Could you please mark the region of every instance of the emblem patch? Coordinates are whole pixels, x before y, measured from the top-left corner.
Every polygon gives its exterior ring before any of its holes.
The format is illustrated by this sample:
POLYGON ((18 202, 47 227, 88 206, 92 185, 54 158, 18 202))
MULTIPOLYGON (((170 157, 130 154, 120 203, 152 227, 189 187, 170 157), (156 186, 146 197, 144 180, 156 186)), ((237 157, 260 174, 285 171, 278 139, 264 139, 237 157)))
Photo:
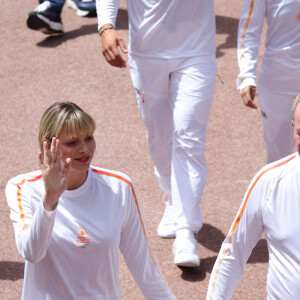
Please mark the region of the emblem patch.
POLYGON ((87 230, 83 227, 79 227, 77 231, 76 246, 81 247, 85 247, 89 245, 90 245, 90 238, 88 237, 87 230))

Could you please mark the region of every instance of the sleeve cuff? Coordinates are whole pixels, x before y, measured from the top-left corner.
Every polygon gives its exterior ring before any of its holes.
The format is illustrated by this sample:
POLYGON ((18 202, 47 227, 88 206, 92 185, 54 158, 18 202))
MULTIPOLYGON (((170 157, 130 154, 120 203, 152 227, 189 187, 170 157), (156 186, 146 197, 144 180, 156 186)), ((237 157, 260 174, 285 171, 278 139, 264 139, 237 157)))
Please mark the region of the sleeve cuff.
POLYGON ((50 218, 54 218, 56 213, 57 207, 52 211, 47 211, 44 207, 43 202, 41 202, 41 205, 42 215, 47 217, 50 218))
POLYGON ((113 22, 110 20, 103 20, 99 21, 98 19, 98 31, 99 31, 101 27, 107 24, 110 24, 115 27, 115 22, 113 22))
POLYGON ((239 77, 238 76, 236 83, 237 89, 241 91, 242 90, 247 86, 255 86, 256 88, 256 83, 254 78, 247 78, 243 79, 239 77))

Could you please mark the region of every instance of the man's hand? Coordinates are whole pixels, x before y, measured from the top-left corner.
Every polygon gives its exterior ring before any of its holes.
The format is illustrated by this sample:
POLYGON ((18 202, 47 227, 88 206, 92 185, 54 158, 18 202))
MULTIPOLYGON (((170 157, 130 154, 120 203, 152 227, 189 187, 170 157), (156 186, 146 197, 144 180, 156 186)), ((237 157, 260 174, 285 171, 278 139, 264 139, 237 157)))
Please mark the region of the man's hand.
POLYGON ((257 94, 256 93, 256 87, 254 86, 246 86, 241 92, 241 97, 244 102, 245 105, 253 109, 257 109, 257 105, 254 103, 254 99, 255 99, 257 94))
POLYGON ((105 28, 110 27, 112 26, 109 24, 105 25, 100 28, 99 33, 101 37, 102 45, 102 51, 103 55, 108 63, 115 67, 124 68, 126 67, 126 62, 122 56, 119 50, 119 47, 123 53, 128 53, 128 51, 124 42, 122 38, 115 29, 110 28, 110 29, 105 30, 105 28))

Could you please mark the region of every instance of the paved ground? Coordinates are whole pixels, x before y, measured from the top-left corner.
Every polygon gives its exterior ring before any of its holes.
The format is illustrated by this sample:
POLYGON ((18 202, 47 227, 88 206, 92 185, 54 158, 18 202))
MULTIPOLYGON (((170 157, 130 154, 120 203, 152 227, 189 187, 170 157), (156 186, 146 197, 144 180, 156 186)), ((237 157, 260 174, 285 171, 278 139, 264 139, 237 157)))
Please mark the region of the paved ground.
MULTIPOLYGON (((237 73, 236 46, 236 33, 242 0, 215 0, 216 7, 218 72, 225 83, 217 82, 207 136, 206 158, 209 168, 208 180, 201 204, 204 215, 204 225, 198 236, 198 249, 201 260, 201 266, 194 270, 177 268, 172 261, 172 240, 160 240, 156 234, 156 228, 162 215, 164 206, 161 200, 162 194, 153 175, 153 166, 147 150, 144 128, 137 107, 128 69, 122 70, 114 69, 107 65, 102 57, 100 40, 97 34, 97 22, 95 18, 89 19, 80 18, 71 10, 65 7, 62 15, 66 33, 60 37, 47 37, 40 33, 31 31, 25 27, 27 13, 35 7, 35 1, 23 0, 16 5, 13 1, 3 2, 0 17, 2 32, 0 37, 1 49, 0 63, 1 67, 0 82, 1 105, 0 110, 0 148, 2 152, 0 182, 0 222, 1 226, 0 247, 0 299, 19 299, 21 294, 24 261, 17 252, 4 192, 6 183, 12 176, 33 170, 38 168, 37 155, 38 150, 37 139, 38 124, 43 111, 52 103, 61 100, 70 100, 75 102, 93 115, 97 123, 97 153, 93 163, 98 166, 123 171, 132 177, 142 205, 148 229, 150 241, 171 289, 178 299, 204 299, 212 268, 220 246, 234 217, 250 179, 260 167, 264 165, 266 158, 263 146, 260 112, 251 110, 244 107, 235 88, 235 80, 237 73)), ((232 299, 265 299, 265 275, 267 260, 266 242, 261 239, 247 265, 244 277, 232 299)), ((136 285, 129 274, 121 257, 120 282, 123 299, 143 299, 136 285)), ((120 32, 127 41, 128 35, 126 5, 121 1, 122 7, 119 12, 118 25, 120 32)))

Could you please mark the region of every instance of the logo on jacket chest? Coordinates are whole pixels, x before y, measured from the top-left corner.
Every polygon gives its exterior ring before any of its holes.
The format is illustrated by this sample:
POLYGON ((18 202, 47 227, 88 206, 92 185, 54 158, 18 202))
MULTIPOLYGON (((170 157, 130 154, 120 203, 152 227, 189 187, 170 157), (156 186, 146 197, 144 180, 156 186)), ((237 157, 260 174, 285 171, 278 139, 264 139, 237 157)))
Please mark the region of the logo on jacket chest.
POLYGON ((79 227, 77 231, 77 235, 76 242, 75 241, 76 246, 81 247, 86 247, 86 246, 90 245, 90 239, 88 235, 87 230, 83 227, 79 227))

